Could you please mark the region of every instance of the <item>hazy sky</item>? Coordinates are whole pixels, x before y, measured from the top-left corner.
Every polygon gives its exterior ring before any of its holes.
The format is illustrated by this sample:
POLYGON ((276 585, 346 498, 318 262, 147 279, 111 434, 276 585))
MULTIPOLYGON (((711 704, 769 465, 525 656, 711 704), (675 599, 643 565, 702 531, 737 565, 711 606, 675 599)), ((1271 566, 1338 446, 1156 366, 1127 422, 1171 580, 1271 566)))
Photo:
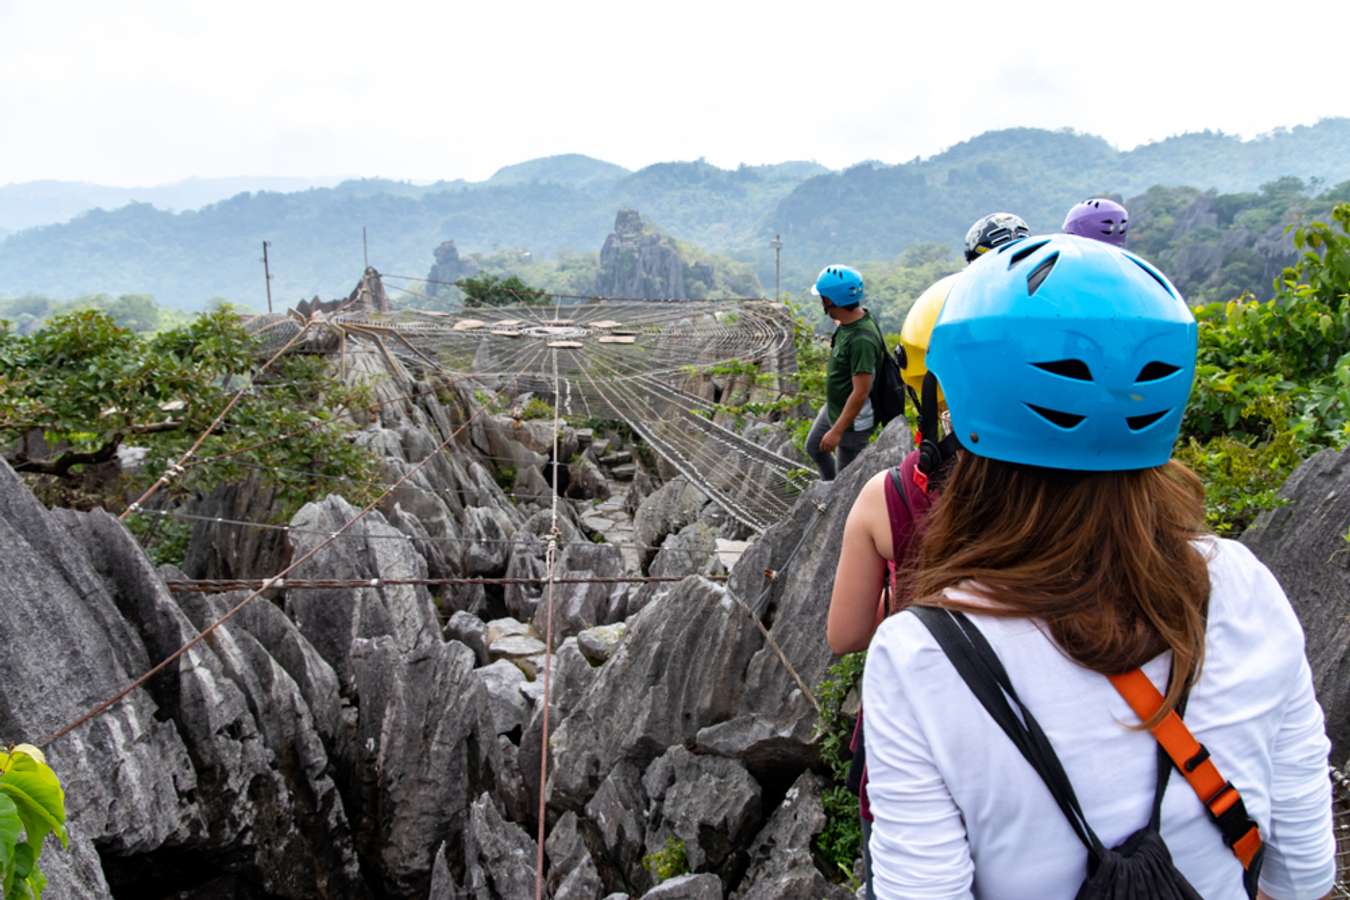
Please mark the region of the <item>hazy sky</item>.
POLYGON ((1158 2, 775 2, 506 2, 339 2, 147 0, 0 0, 0 183, 52 178, 139 186, 204 175, 363 175, 423 180, 486 177, 501 165, 548 154, 578 151, 634 168, 658 161, 704 157, 720 166, 811 158, 836 168, 867 159, 895 162, 933 153, 987 129, 1019 125, 1075 129, 1102 135, 1121 148, 1204 127, 1249 135, 1350 112, 1344 68, 1350 1, 1324 0, 1248 6, 1197 0, 1158 2))

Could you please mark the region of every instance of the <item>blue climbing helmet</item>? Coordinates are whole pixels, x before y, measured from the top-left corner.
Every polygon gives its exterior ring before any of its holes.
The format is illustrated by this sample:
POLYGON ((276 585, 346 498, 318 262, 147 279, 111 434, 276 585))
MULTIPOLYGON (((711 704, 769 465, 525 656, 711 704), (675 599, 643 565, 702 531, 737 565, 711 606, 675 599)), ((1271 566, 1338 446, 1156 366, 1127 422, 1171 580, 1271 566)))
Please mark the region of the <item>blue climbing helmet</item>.
POLYGON ((1160 466, 1169 460, 1195 376, 1197 333, 1195 319, 1177 291, 1157 269, 1134 254, 1102 242, 1069 234, 1020 239, 983 255, 957 280, 933 330, 927 361, 948 402, 954 434, 969 452, 997 460, 1056 469, 1090 471, 1132 470, 1160 466))
POLYGON ((855 269, 842 265, 830 265, 823 269, 818 276, 812 288, 812 294, 828 299, 834 306, 849 307, 859 304, 864 298, 864 283, 861 274, 855 269))

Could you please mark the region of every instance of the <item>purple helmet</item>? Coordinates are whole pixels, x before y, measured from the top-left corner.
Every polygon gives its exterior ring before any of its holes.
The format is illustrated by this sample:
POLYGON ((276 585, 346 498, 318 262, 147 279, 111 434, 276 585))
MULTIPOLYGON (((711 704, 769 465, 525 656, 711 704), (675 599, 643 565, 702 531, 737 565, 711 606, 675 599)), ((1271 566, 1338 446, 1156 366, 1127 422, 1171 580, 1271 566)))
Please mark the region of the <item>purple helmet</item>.
POLYGON ((1068 213, 1062 227, 1064 233, 1073 234, 1098 240, 1117 246, 1125 246, 1128 223, 1128 212, 1123 206, 1109 199, 1094 198, 1076 204, 1068 213))

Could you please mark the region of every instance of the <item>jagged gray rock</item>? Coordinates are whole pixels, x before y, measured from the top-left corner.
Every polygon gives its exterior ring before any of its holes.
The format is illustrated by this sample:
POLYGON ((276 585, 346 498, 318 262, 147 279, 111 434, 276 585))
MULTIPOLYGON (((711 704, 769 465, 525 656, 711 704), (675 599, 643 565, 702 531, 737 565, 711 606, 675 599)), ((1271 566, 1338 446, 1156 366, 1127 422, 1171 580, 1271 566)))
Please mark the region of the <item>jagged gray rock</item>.
MULTIPOLYGON (((553 668, 550 675, 550 722, 554 729, 578 703, 595 681, 596 672, 580 652, 576 638, 567 638, 555 651, 553 668)), ((531 801, 537 803, 539 785, 540 755, 542 740, 542 683, 536 679, 529 687, 539 686, 537 693, 527 688, 526 695, 537 697, 532 716, 520 742, 520 758, 521 774, 531 801)))
MULTIPOLYGON (((651 576, 666 577, 694 574, 709 576, 726 574, 717 554, 717 532, 704 521, 699 520, 666 537, 651 563, 648 571, 651 576)), ((673 583, 654 582, 641 585, 629 601, 628 615, 632 615, 649 604, 665 598, 675 588, 673 583)))
MULTIPOLYGON (((420 585, 387 585, 376 587, 288 591, 284 607, 303 633, 344 680, 349 673, 348 659, 355 640, 390 635, 404 654, 440 642, 440 626, 428 591, 420 585)), ((293 572, 291 577, 321 579, 426 578, 426 563, 401 532, 389 525, 380 513, 372 511, 293 572)), ((352 519, 359 512, 340 497, 331 496, 321 502, 307 504, 293 517, 290 535, 298 559, 352 519)))
POLYGON ((821 797, 825 784, 824 778, 806 771, 796 781, 749 848, 749 864, 739 890, 732 896, 737 900, 851 900, 853 894, 842 886, 829 882, 816 867, 812 853, 812 842, 827 824, 821 797))
POLYGON ((721 880, 715 875, 707 873, 684 875, 669 879, 642 895, 641 900, 723 900, 724 894, 721 880))
POLYGON ((622 641, 626 632, 626 625, 620 622, 609 625, 598 626, 581 631, 577 636, 577 644, 582 654, 592 666, 599 666, 606 662, 612 655, 622 641))
POLYGON ((621 759, 609 772, 585 808, 586 817, 597 832, 605 863, 617 872, 626 883, 637 886, 650 885, 650 874, 642 868, 641 861, 645 852, 646 828, 646 802, 643 794, 641 769, 631 761, 621 759))
POLYGON ((597 900, 602 890, 600 875, 579 831, 578 817, 574 812, 568 812, 559 819, 545 842, 545 847, 549 863, 548 885, 554 900, 597 900))
MULTIPOLYGON (((733 568, 728 588, 753 608, 770 626, 771 636, 807 687, 818 685, 834 658, 823 638, 841 542, 823 536, 840 535, 853 502, 867 479, 887 466, 897 464, 913 445, 904 420, 896 419, 834 482, 813 484, 785 518, 750 546, 733 568), (766 581, 765 571, 777 572, 775 579, 766 581)), ((791 768, 801 769, 816 757, 808 736, 817 714, 776 651, 765 641, 745 670, 736 708, 725 720, 743 716, 758 716, 772 723, 767 733, 783 736, 773 750, 791 768)))
POLYGON ((486 693, 492 718, 497 734, 506 734, 525 725, 529 711, 529 705, 521 689, 526 680, 524 673, 517 666, 506 660, 499 660, 489 665, 475 669, 474 674, 481 682, 486 693))
POLYGON ((682 840, 690 867, 697 871, 714 871, 729 877, 737 851, 749 840, 760 820, 761 791, 757 782, 735 761, 719 757, 694 755, 681 746, 674 746, 652 763, 641 781, 649 806, 646 845, 648 853, 658 852, 672 835, 682 840))
MULTIPOLYGON (((540 578, 548 575, 546 566, 547 540, 553 526, 551 511, 546 509, 529 516, 514 535, 506 570, 507 578, 540 578)), ((533 621, 545 588, 542 582, 522 584, 509 584, 505 587, 504 600, 507 611, 520 621, 533 621)), ((570 544, 583 540, 579 530, 567 519, 559 518, 559 554, 570 544)))
POLYGON ((436 846, 445 839, 454 847, 466 839, 466 813, 471 798, 495 788, 501 766, 496 735, 482 686, 474 675, 474 654, 463 645, 438 643, 406 651, 393 636, 355 640, 350 657, 352 690, 360 699, 355 736, 343 766, 353 779, 347 806, 352 821, 380 823, 358 832, 358 848, 364 860, 377 861, 382 892, 397 897, 427 896, 436 846))
POLYGON ((464 571, 468 576, 485 577, 495 577, 504 573, 510 552, 510 536, 514 532, 516 523, 502 508, 494 506, 486 507, 473 506, 465 510, 462 531, 464 542, 464 571))
POLYGON ((769 714, 747 714, 700 729, 694 740, 695 749, 702 752, 739 759, 756 778, 769 777, 779 778, 816 764, 818 760, 813 739, 814 729, 811 719, 797 716, 787 720, 776 720, 769 714))
MULTIPOLYGON (((597 625, 603 625, 622 618, 627 606, 627 585, 601 582, 579 583, 556 583, 553 587, 553 627, 555 635, 572 636, 597 625)), ((619 548, 612 545, 575 542, 563 547, 557 566, 558 577, 575 579, 598 578, 618 578, 624 574, 623 558, 619 548)), ((541 602, 535 606, 534 627, 541 633, 545 633, 548 604, 541 602)))
POLYGON ((508 898, 526 898, 534 895, 536 842, 519 826, 504 819, 489 794, 483 793, 471 805, 469 826, 464 832, 464 854, 467 876, 466 891, 477 900, 504 900, 508 898))
POLYGON ((479 666, 487 665, 489 661, 486 624, 478 617, 468 612, 457 611, 448 618, 444 631, 444 637, 448 640, 456 640, 467 645, 474 653, 479 666))
POLYGON ((1287 504, 1259 516, 1241 539, 1274 573, 1291 601, 1305 632, 1307 654, 1333 746, 1333 762, 1338 765, 1350 757, 1350 544, 1345 540, 1350 523, 1350 451, 1324 450, 1303 463, 1288 479, 1278 495, 1287 504))
POLYGON ((567 465, 568 483, 565 496, 575 499, 607 499, 610 495, 609 484, 598 466, 589 456, 582 456, 567 465))
POLYGON ((634 514, 635 535, 644 571, 648 569, 656 554, 656 550, 647 548, 660 548, 667 535, 677 532, 696 521, 707 500, 701 491, 682 476, 677 476, 642 499, 634 514))
MULTIPOLYGON (((270 577, 283 569, 291 557, 285 534, 281 530, 234 525, 215 521, 195 520, 182 568, 193 579, 241 579, 270 577)), ((245 522, 268 521, 277 503, 276 490, 264 484, 260 473, 250 471, 241 482, 218 485, 208 497, 191 509, 192 514, 210 518, 245 522)))
MULTIPOLYGON (((340 795, 328 774, 330 761, 300 687, 240 621, 222 628, 148 685, 150 694, 173 721, 191 759, 178 790, 194 791, 203 823, 184 843, 220 857, 221 870, 245 873, 273 895, 299 898, 320 895, 366 896, 340 795)), ((170 596, 161 579, 121 524, 103 513, 56 512, 74 543, 85 548, 122 614, 135 625, 150 657, 166 658, 226 610, 220 598, 170 596)), ((120 879, 116 862, 104 863, 114 890, 120 879)), ((165 876, 175 863, 164 858, 165 876)), ((147 849, 169 853, 169 847, 147 849)))
POLYGON ((739 698, 745 664, 760 647, 760 632, 726 596, 721 586, 693 576, 659 607, 649 607, 630 620, 628 635, 575 710, 560 723, 552 737, 550 750, 554 759, 567 761, 554 767, 548 793, 560 809, 582 809, 613 765, 620 759, 631 759, 644 766, 669 747, 694 736, 700 728, 729 717, 739 698), (682 672, 681 678, 670 678, 672 672, 682 672))

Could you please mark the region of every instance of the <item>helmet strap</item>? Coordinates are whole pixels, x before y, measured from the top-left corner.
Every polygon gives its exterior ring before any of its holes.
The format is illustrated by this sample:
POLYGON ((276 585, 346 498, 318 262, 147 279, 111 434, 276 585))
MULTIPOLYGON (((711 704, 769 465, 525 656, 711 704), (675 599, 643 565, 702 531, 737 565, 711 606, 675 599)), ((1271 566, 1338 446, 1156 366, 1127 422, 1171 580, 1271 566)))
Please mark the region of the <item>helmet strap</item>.
POLYGON ((914 475, 916 484, 926 492, 935 478, 940 477, 945 464, 959 450, 959 444, 953 435, 942 436, 940 426, 937 378, 930 372, 926 372, 922 386, 922 401, 916 403, 919 421, 919 457, 914 475))

